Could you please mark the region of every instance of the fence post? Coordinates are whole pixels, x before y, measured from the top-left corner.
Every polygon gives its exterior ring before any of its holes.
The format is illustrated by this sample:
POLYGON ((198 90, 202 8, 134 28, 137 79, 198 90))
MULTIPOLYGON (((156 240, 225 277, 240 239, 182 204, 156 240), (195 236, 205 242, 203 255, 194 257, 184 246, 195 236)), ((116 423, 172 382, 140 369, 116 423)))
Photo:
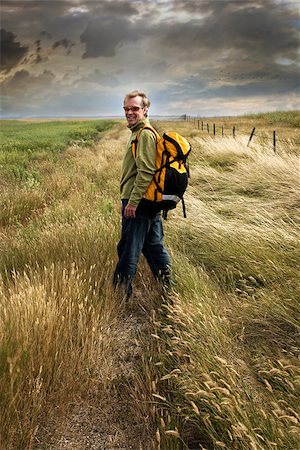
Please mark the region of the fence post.
POLYGON ((202 120, 201 125, 201 126, 202 132, 204 128, 204 124, 202 120))
POLYGON ((224 137, 224 125, 222 125, 222 137, 224 137))
POLYGON ((200 120, 198 120, 198 129, 200 129, 200 120))
POLYGON ((276 154, 276 132, 274 129, 273 134, 273 146, 274 154, 276 154))
POLYGON ((251 133, 247 146, 249 146, 249 145, 251 141, 255 131, 255 127, 254 127, 251 133))
POLYGON ((207 131, 209 134, 209 124, 207 122, 207 131))
POLYGON ((236 134, 236 128, 237 127, 233 126, 233 138, 235 138, 236 134))
POLYGON ((215 137, 216 134, 216 127, 214 122, 213 127, 213 133, 215 137))

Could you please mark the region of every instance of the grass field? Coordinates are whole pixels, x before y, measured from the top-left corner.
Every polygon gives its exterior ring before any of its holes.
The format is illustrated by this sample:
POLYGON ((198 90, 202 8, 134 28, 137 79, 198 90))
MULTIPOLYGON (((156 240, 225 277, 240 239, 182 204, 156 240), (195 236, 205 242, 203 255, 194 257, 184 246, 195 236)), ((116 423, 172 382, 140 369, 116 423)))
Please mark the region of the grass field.
POLYGON ((112 291, 111 281, 120 229, 118 182, 123 149, 129 132, 121 121, 68 121, 46 122, 7 121, 1 122, 2 146, 0 153, 0 274, 0 450, 74 450, 119 448, 176 450, 185 449, 298 450, 300 438, 300 374, 299 197, 299 112, 217 119, 239 128, 236 138, 209 135, 190 122, 155 122, 158 131, 174 129, 184 135, 192 144, 190 185, 186 195, 187 219, 183 219, 180 206, 165 223, 165 237, 174 265, 174 288, 166 295, 155 284, 145 262, 141 260, 135 283, 135 297, 126 306, 121 295, 112 291), (281 140, 275 154, 266 139, 257 138, 247 147, 250 126, 257 126, 257 133, 266 133, 273 128, 280 131, 281 140))

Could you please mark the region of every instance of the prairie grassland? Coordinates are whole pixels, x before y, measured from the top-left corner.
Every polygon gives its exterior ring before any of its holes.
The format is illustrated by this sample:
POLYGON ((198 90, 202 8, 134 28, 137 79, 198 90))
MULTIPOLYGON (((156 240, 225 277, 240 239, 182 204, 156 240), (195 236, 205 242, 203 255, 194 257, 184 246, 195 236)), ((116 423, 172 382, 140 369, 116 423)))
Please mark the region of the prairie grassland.
MULTIPOLYGON (((233 127, 235 127, 236 136, 244 136, 249 138, 250 134, 255 126, 255 133, 252 141, 264 143, 272 149, 273 132, 275 129, 279 147, 282 142, 284 148, 286 141, 292 140, 292 150, 297 152, 299 155, 300 137, 296 130, 300 128, 300 111, 291 111, 289 112, 279 112, 256 114, 246 115, 237 117, 233 116, 223 117, 218 117, 200 118, 199 126, 202 130, 202 121, 203 123, 203 130, 207 135, 207 123, 209 127, 209 133, 213 135, 213 124, 215 124, 216 130, 216 135, 222 135, 222 125, 223 127, 224 136, 233 136, 233 127)), ((195 125, 198 125, 198 118, 191 118, 191 122, 195 120, 195 125)))
POLYGON ((191 183, 187 197, 188 215, 187 220, 180 218, 180 211, 176 211, 176 220, 169 222, 173 257, 176 267, 176 291, 164 314, 153 321, 153 334, 156 338, 155 361, 147 367, 153 374, 147 378, 154 380, 152 391, 158 398, 155 415, 160 417, 157 430, 157 442, 163 448, 198 448, 263 449, 296 449, 299 443, 299 377, 300 373, 299 354, 299 260, 299 161, 296 148, 287 146, 276 156, 264 144, 247 147, 247 135, 235 140, 231 138, 211 138, 199 133, 198 137, 192 124, 186 124, 181 131, 187 136, 191 130, 193 147, 191 183))
MULTIPOLYGON (((47 409, 62 407, 67 401, 71 403, 78 394, 88 391, 90 385, 95 383, 104 390, 108 379, 112 376, 111 361, 113 356, 114 324, 119 306, 111 292, 110 284, 119 220, 116 202, 118 187, 114 180, 118 177, 118 162, 114 153, 120 146, 120 125, 116 125, 101 137, 101 145, 96 143, 90 148, 76 144, 66 148, 47 153, 37 162, 34 156, 39 155, 39 147, 32 151, 33 159, 25 164, 27 173, 38 172, 39 177, 33 183, 28 176, 22 179, 10 172, 8 177, 2 176, 0 261, 1 269, 0 359, 1 437, 1 449, 28 449, 35 445, 40 417, 45 414, 47 409)), ((107 125, 98 120, 98 126, 107 125)), ((7 159, 11 156, 7 148, 7 159)), ((6 170, 11 169, 7 163, 6 170)))
MULTIPOLYGON (((297 132, 286 120, 284 132, 292 138, 281 144, 276 156, 264 141, 256 140, 247 148, 248 134, 235 138, 212 138, 188 122, 155 123, 160 132, 172 128, 186 136, 192 145, 190 186, 186 198, 188 218, 184 220, 179 207, 165 224, 165 238, 174 263, 174 286, 171 292, 161 294, 142 260, 136 280, 136 293, 130 312, 110 286, 111 275, 116 259, 115 250, 120 228, 118 189, 121 156, 128 134, 119 123, 101 135, 101 140, 90 147, 72 146, 50 158, 47 152, 26 162, 26 174, 38 173, 36 177, 18 177, 18 172, 2 178, 0 264, 1 269, 0 348, 0 431, 3 449, 72 449, 48 442, 44 432, 49 415, 63 422, 68 410, 88 394, 101 401, 105 395, 112 403, 117 391, 127 402, 127 420, 138 433, 133 440, 128 433, 114 441, 114 448, 156 449, 177 450, 186 448, 262 450, 297 449, 300 437, 299 290, 299 160, 296 146, 297 132), (125 341, 130 351, 135 341, 139 349, 138 355, 133 355, 130 370, 125 371, 126 359, 116 362, 120 344, 125 341), (130 316, 144 324, 143 329, 129 334, 125 327, 130 316)), ((102 441, 97 448, 111 448, 102 441)), ((73 448, 89 448, 85 442, 73 448)))

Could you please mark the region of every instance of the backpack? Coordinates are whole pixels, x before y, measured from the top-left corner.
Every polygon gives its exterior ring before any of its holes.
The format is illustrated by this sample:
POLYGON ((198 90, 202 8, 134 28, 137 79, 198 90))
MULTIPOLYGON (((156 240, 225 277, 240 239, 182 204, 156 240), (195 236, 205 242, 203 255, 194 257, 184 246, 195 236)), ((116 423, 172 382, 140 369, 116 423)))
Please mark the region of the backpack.
POLYGON ((191 145, 186 139, 179 134, 172 131, 164 133, 162 137, 158 134, 156 130, 149 126, 146 126, 141 129, 136 138, 132 143, 132 151, 134 159, 136 159, 137 146, 140 133, 144 130, 149 129, 155 134, 156 140, 156 169, 153 178, 143 198, 155 205, 155 211, 163 211, 163 218, 167 219, 167 212, 172 209, 176 208, 177 204, 182 200, 183 214, 186 218, 186 211, 183 196, 188 184, 189 172, 187 158, 191 150, 191 145))

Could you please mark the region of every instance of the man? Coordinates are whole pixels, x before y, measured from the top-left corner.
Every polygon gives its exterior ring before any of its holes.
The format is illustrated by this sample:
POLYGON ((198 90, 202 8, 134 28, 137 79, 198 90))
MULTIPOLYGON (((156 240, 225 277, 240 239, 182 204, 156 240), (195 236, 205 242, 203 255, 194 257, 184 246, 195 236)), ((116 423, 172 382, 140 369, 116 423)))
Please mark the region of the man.
POLYGON ((163 230, 161 216, 155 209, 153 203, 143 198, 146 191, 153 178, 156 168, 155 164, 156 156, 156 135, 149 129, 142 130, 144 126, 149 126, 148 111, 151 102, 143 92, 133 91, 126 95, 124 101, 124 110, 131 136, 128 142, 123 161, 120 186, 122 206, 122 235, 117 247, 119 259, 115 270, 113 282, 114 286, 120 285, 124 287, 128 299, 132 293, 132 280, 135 275, 140 254, 143 253, 155 278, 167 285, 170 281, 170 257, 164 246, 163 230), (132 144, 138 135, 138 140, 135 159, 132 152, 132 144))

